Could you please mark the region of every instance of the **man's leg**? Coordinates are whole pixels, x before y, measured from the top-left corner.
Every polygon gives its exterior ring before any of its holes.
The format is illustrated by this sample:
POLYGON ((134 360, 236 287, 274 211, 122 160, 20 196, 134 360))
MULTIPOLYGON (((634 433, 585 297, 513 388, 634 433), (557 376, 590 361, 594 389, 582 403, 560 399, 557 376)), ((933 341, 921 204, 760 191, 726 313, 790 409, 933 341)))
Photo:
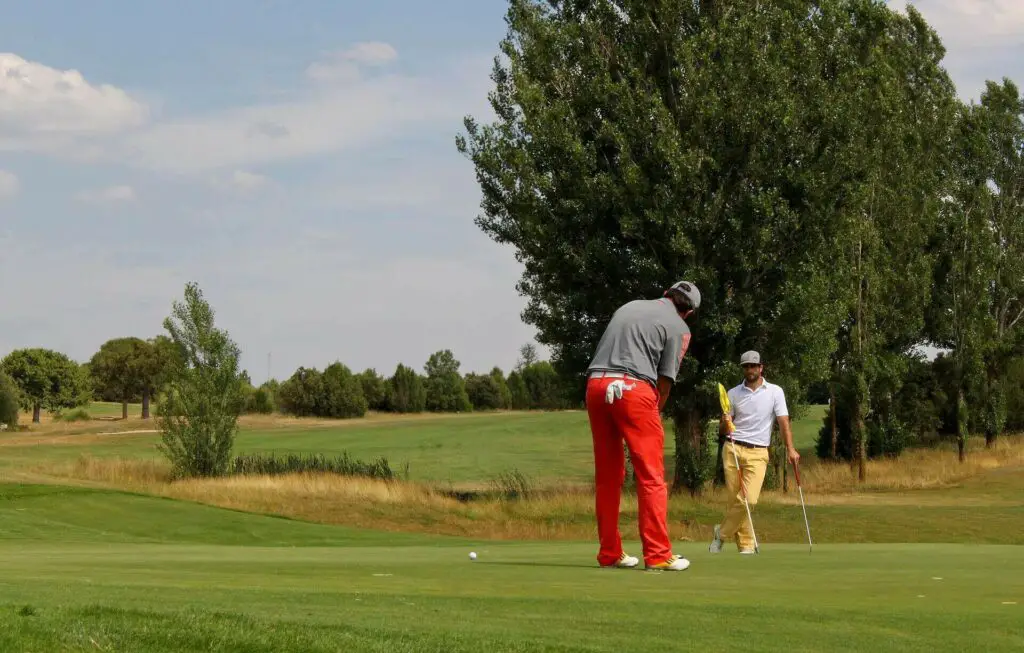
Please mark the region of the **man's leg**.
MULTIPOLYGON (((743 527, 747 520, 746 510, 743 501, 743 497, 737 473, 736 459, 734 455, 734 448, 737 455, 741 456, 744 449, 727 441, 723 447, 722 452, 724 472, 728 494, 728 503, 723 521, 720 528, 720 537, 723 542, 731 540, 738 542, 738 532, 743 527)), ((742 456, 740 460, 742 467, 742 456)))
POLYGON ((605 390, 611 379, 590 379, 587 386, 586 403, 593 442, 595 470, 595 507, 600 547, 597 559, 600 565, 610 565, 616 563, 623 554, 619 521, 621 492, 625 476, 625 462, 622 437, 615 427, 610 405, 605 402, 605 390))
MULTIPOLYGON (((742 453, 740 459, 744 482, 746 489, 748 503, 752 511, 757 503, 769 461, 769 452, 767 448, 750 449, 742 447, 737 447, 742 453)), ((737 544, 740 551, 752 551, 754 547, 754 535, 746 515, 746 510, 741 506, 744 516, 737 533, 737 544)))
POLYGON ((614 412, 629 448, 636 476, 637 487, 639 531, 643 545, 643 557, 648 567, 672 558, 671 544, 667 524, 667 487, 664 475, 664 431, 658 407, 657 395, 652 387, 637 380, 634 390, 624 393, 622 402, 614 412))

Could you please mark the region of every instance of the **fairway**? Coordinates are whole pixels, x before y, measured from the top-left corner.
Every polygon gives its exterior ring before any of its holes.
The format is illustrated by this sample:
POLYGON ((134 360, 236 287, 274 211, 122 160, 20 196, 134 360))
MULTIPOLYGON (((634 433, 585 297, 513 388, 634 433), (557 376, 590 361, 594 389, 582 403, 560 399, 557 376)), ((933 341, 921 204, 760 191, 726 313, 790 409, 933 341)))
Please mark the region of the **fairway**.
POLYGON ((0 580, 4 598, 0 613, 0 649, 14 651, 341 651, 577 651, 722 650, 736 648, 754 651, 1010 651, 1024 648, 1024 563, 1018 547, 938 545, 824 545, 810 553, 801 545, 765 545, 760 556, 711 555, 701 543, 679 545, 694 564, 684 573, 597 569, 591 543, 492 543, 463 538, 386 534, 302 523, 120 493, 10 486, 3 488, 3 536, 0 540, 0 580), (480 554, 474 563, 467 558, 472 549, 480 554))
MULTIPOLYGON (((410 479, 464 485, 484 485, 501 474, 517 469, 535 483, 561 482, 588 483, 593 479, 592 444, 586 412, 582 411, 482 413, 461 415, 427 415, 357 420, 304 420, 299 423, 244 417, 236 443, 237 453, 321 453, 329 456, 346 452, 365 461, 385 457, 396 471, 403 471, 407 463, 410 479)), ((133 419, 123 426, 112 422, 101 428, 87 422, 66 427, 68 434, 82 434, 45 447, 34 446, 43 438, 0 436, 4 454, 0 466, 30 466, 41 461, 72 460, 84 453, 97 457, 159 458, 157 433, 132 433, 136 430, 155 430, 156 422, 133 419), (125 430, 124 434, 95 435, 107 431, 125 430)), ((806 415, 792 424, 795 445, 810 457, 826 407, 810 406, 806 415)), ((665 463, 669 478, 675 467, 675 448, 671 421, 666 420, 665 463)), ((119 405, 98 403, 88 406, 89 413, 106 414, 119 405)), ((138 416, 138 406, 132 404, 129 415, 138 416)))

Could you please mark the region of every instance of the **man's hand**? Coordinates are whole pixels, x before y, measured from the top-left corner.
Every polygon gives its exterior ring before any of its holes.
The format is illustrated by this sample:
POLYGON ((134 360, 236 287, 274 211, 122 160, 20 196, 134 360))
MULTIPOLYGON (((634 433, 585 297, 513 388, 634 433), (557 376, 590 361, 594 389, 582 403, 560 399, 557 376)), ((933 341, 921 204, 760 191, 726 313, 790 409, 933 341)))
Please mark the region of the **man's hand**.
POLYGON ((725 436, 730 435, 735 429, 731 416, 727 413, 723 413, 720 420, 719 434, 725 436))
POLYGON ((800 459, 800 455, 798 451, 793 447, 789 447, 787 453, 788 459, 794 466, 798 465, 800 459))

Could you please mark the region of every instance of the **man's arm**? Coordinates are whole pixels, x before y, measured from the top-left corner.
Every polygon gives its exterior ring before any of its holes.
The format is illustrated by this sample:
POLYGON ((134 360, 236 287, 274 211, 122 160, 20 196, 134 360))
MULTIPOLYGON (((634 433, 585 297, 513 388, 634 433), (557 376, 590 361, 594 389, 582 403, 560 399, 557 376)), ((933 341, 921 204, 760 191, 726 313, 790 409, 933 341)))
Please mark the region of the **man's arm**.
POLYGON ((663 409, 667 401, 671 388, 673 384, 673 380, 664 376, 659 376, 658 379, 659 407, 659 411, 663 409))
POLYGON ((793 442, 788 409, 783 391, 780 388, 777 393, 775 407, 776 418, 787 449, 787 457, 795 466, 799 461, 800 455, 795 448, 793 442))
POLYGON ((679 334, 665 333, 665 343, 658 366, 658 378, 659 410, 663 409, 677 375, 682 360, 687 350, 690 338, 689 331, 684 329, 679 334))

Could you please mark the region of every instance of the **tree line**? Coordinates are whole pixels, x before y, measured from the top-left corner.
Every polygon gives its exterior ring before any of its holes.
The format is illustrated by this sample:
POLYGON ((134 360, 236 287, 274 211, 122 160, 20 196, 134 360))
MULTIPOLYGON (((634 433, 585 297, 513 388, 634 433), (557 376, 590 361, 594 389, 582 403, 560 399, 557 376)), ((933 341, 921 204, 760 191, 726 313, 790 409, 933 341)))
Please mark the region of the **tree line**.
MULTIPOLYGON (((304 417, 343 418, 363 417, 368 411, 400 413, 485 411, 490 410, 554 410, 569 407, 566 390, 550 362, 540 360, 532 343, 521 347, 519 361, 507 376, 498 366, 486 374, 460 372, 460 363, 449 348, 432 354, 421 372, 400 363, 391 376, 382 375, 372 368, 356 373, 338 360, 321 369, 301 367, 282 383, 273 378, 255 387, 247 371, 240 371, 241 413, 260 414, 280 413, 304 417)), ((61 352, 40 348, 17 349, 0 359, 0 421, 14 427, 20 410, 32 411, 32 421, 38 424, 43 410, 56 414, 97 401, 122 403, 122 418, 128 419, 129 404, 141 403, 141 418, 151 418, 151 402, 165 390, 165 386, 182 363, 181 354, 170 337, 161 335, 152 338, 124 337, 107 340, 86 363, 78 363, 61 352)))
POLYGON ((551 350, 560 377, 580 380, 607 319, 624 301, 655 296, 679 277, 694 280, 703 292, 702 308, 690 325, 694 337, 667 410, 675 425, 676 461, 673 489, 698 492, 714 472, 707 423, 718 415, 715 384, 738 382, 738 354, 750 348, 763 352, 768 374, 797 404, 817 387, 833 407, 822 424, 819 451, 823 457, 849 461, 863 481, 869 456, 894 455, 907 443, 950 434, 964 460, 970 433, 984 433, 989 446, 1019 417, 1024 290, 1024 100, 1012 80, 988 81, 978 101, 962 102, 942 62, 946 52, 939 35, 912 5, 903 13, 874 0, 664 0, 654 3, 643 0, 509 0, 507 36, 493 65, 490 125, 467 116, 455 147, 473 162, 483 196, 477 226, 496 242, 513 246, 525 269, 519 286, 529 302, 524 316, 551 350), (921 354, 926 346, 942 352, 934 362, 921 354))

